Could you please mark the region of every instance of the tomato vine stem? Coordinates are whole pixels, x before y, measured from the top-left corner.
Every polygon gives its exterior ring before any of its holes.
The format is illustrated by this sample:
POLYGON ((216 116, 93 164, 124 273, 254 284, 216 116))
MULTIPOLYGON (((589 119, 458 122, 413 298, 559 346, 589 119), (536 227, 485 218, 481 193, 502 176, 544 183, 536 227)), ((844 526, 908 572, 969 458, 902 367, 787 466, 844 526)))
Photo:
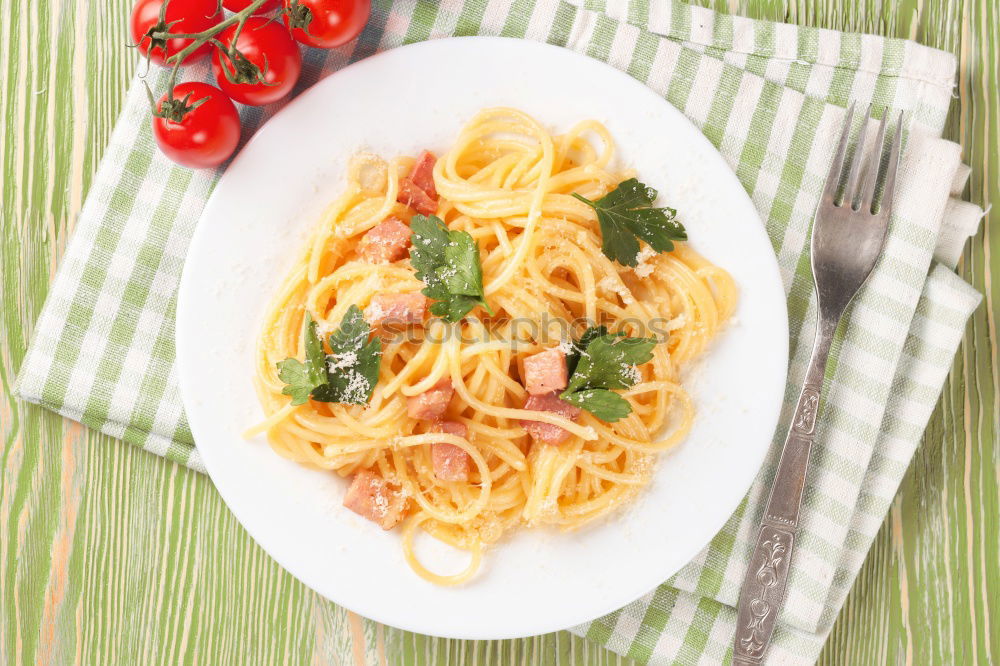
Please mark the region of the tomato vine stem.
POLYGON ((230 26, 239 23, 241 29, 246 20, 258 9, 269 0, 253 0, 248 6, 206 30, 198 33, 183 33, 155 32, 150 35, 155 39, 166 39, 177 38, 194 40, 175 54, 166 59, 166 63, 176 66, 182 63, 188 56, 221 32, 230 26))
MULTIPOLYGON (((165 46, 170 39, 189 39, 193 41, 176 53, 166 58, 164 62, 171 66, 167 97, 158 109, 148 85, 147 90, 153 110, 153 115, 163 117, 178 123, 189 112, 198 106, 203 99, 189 105, 190 94, 182 100, 175 100, 173 93, 180 67, 189 56, 205 44, 210 43, 221 51, 238 70, 237 63, 243 64, 246 81, 256 78, 263 82, 265 73, 244 58, 235 48, 236 41, 248 18, 269 0, 254 0, 246 7, 202 32, 192 33, 178 33, 170 32, 169 28, 180 21, 165 23, 165 15, 169 0, 165 0, 160 8, 158 26, 166 29, 151 30, 146 34, 153 44, 161 43, 165 46), (215 37, 234 24, 238 26, 228 49, 215 37)), ((218 6, 218 12, 222 12, 221 1, 218 6)), ((230 73, 223 67, 228 79, 230 73)))

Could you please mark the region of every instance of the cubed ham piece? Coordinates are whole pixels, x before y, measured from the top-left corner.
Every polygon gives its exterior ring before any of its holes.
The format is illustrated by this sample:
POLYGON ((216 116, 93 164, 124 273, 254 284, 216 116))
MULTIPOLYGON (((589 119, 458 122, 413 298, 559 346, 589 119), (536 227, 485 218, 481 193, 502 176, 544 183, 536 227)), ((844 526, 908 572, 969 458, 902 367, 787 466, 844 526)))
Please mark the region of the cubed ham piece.
POLYGON ((437 200, 438 196, 433 178, 433 170, 436 163, 436 158, 434 154, 424 149, 418 157, 409 175, 409 179, 418 187, 424 191, 431 199, 437 200))
POLYGON ((407 398, 407 413, 412 418, 426 420, 438 420, 443 416, 454 393, 453 387, 450 379, 444 378, 427 391, 407 398))
POLYGON ((411 230, 399 217, 390 216, 364 234, 359 243, 357 248, 359 256, 369 263, 390 263, 401 259, 407 256, 410 244, 411 230))
MULTIPOLYGON (((574 406, 560 399, 557 390, 543 395, 529 395, 524 405, 524 409, 529 410, 551 412, 574 421, 579 417, 581 410, 574 406)), ((520 423, 534 440, 545 444, 558 445, 570 438, 570 433, 561 427, 543 422, 527 420, 521 420, 520 423)))
POLYGON ((422 189, 415 184, 409 177, 400 179, 398 192, 397 201, 412 208, 417 212, 424 215, 433 215, 437 210, 437 202, 432 198, 422 189))
POLYGON ((426 314, 428 299, 422 294, 418 292, 409 292, 405 293, 383 293, 374 295, 364 311, 365 320, 372 326, 380 326, 394 324, 410 324, 422 322, 426 314))
POLYGON ((408 503, 406 497, 399 491, 390 486, 383 478, 366 469, 362 469, 355 474, 344 498, 343 505, 358 514, 376 523, 386 530, 393 528, 405 517, 408 503))
MULTIPOLYGON (((468 453, 464 449, 449 443, 439 442, 431 445, 431 453, 434 473, 437 478, 447 481, 467 481, 469 477, 469 471, 471 459, 468 453)), ((465 438, 467 434, 467 428, 463 423, 455 421, 442 421, 434 426, 434 431, 455 435, 465 438)))
POLYGON ((565 389, 567 385, 567 366, 565 354, 558 349, 553 348, 530 356, 524 359, 524 387, 530 395, 540 395, 565 389))

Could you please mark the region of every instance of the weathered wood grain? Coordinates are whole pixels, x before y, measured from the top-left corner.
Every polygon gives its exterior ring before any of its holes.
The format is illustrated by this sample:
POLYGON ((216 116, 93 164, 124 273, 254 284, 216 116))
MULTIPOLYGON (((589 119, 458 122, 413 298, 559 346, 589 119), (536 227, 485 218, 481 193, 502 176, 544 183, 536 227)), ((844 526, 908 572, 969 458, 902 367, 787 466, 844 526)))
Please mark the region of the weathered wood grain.
MULTIPOLYGON (((0 283, 3 287, 0 308, 0 434, 0 663, 270 663, 399 664, 621 664, 627 661, 564 632, 517 641, 471 642, 433 639, 377 626, 324 601, 285 573, 248 538, 217 496, 208 479, 11 398, 9 391, 48 286, 120 108, 135 59, 123 47, 129 0, 4 0, 0 5, 0 283)), ((941 401, 910 470, 821 657, 821 664, 991 664, 1000 659, 998 548, 1000 409, 996 318, 1000 287, 1000 239, 990 228, 995 212, 967 249, 959 271, 987 297, 975 315, 941 401)), ((973 173, 967 196, 985 207, 1000 200, 1000 7, 995 0, 790 0, 714 1, 714 8, 757 17, 912 38, 959 54, 961 70, 948 136, 962 142, 973 173)))

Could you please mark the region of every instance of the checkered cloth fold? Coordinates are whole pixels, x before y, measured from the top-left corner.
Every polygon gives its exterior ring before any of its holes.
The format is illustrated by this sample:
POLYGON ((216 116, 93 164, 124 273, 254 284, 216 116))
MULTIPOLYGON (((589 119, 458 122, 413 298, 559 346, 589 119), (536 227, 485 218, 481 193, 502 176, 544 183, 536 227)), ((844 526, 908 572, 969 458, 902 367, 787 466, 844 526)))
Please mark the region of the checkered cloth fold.
MULTIPOLYGON (((335 51, 308 50, 300 89, 350 62, 405 43, 453 35, 500 35, 549 42, 578 51, 630 73, 682 110, 721 151, 752 198, 771 238, 788 297, 792 351, 783 418, 770 456, 742 505, 704 551, 670 580, 624 609, 572 630, 644 663, 718 664, 730 659, 737 595, 787 420, 809 355, 815 308, 808 257, 809 227, 848 103, 873 104, 878 114, 906 112, 906 148, 900 168, 893 219, 883 258, 853 307, 832 352, 821 423, 804 500, 799 546, 792 564, 789 592, 769 657, 771 663, 810 663, 815 659, 888 508, 931 413, 979 295, 950 270, 983 211, 956 198, 968 175, 956 145, 940 138, 953 91, 954 57, 907 41, 734 18, 667 0, 442 0, 376 0, 370 24, 356 43, 335 51)), ((189 238, 219 174, 184 170, 163 159, 151 141, 144 87, 135 80, 39 321, 16 387, 22 397, 182 464, 203 469, 184 417, 173 364, 176 291, 189 238)), ((254 128, 276 108, 244 109, 244 124, 254 128)))

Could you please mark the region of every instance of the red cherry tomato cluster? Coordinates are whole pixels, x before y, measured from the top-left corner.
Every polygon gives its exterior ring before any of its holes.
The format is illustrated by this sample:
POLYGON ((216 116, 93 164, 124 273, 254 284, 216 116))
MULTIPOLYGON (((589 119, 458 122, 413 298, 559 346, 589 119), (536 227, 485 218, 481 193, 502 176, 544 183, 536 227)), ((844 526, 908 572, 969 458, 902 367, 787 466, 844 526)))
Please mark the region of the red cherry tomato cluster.
POLYGON ((233 154, 240 139, 239 115, 233 102, 250 105, 266 105, 284 98, 293 89, 301 72, 302 57, 298 44, 319 48, 336 48, 356 38, 368 21, 371 0, 232 0, 222 0, 222 7, 234 13, 228 16, 218 8, 217 0, 137 0, 130 18, 131 39, 142 56, 159 65, 173 66, 175 78, 180 66, 212 54, 211 64, 218 87, 196 81, 177 84, 157 103, 153 115, 153 135, 163 153, 177 163, 194 168, 219 166, 233 154), (273 13, 280 10, 281 22, 273 13))

